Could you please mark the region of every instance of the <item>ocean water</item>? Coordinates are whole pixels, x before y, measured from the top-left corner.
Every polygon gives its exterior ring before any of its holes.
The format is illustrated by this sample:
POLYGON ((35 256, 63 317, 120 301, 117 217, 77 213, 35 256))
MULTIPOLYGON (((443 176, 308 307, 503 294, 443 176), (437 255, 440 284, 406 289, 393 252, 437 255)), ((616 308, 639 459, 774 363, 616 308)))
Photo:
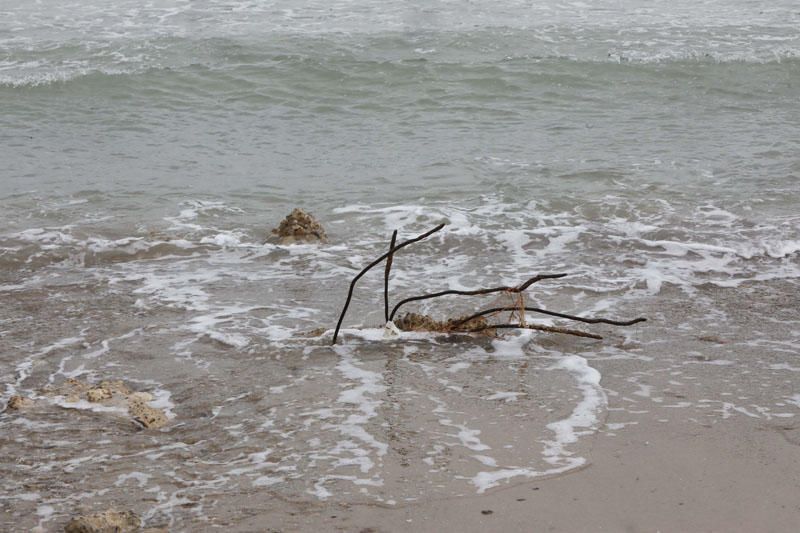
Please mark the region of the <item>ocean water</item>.
MULTIPOLYGON (((88 0, 81 1, 0 2, 0 406, 15 393, 38 399, 31 413, 1 412, 2 522, 54 528, 81 506, 123 501, 152 524, 183 528, 236 526, 219 518, 242 495, 277 495, 288 500, 404 505, 424 499, 474 495, 501 485, 571 472, 590 462, 590 438, 614 426, 604 424, 620 391, 599 368, 602 361, 633 360, 639 373, 620 380, 634 402, 662 403, 646 377, 710 364, 736 390, 736 374, 755 372, 769 387, 743 406, 712 385, 700 401, 681 406, 720 420, 733 416, 788 419, 797 415, 800 320, 787 302, 800 289, 800 8, 792 1, 425 1, 88 0), (525 332, 496 339, 453 339, 417 334, 383 340, 382 276, 375 271, 359 285, 340 346, 327 346, 352 275, 386 250, 393 229, 407 239, 443 222, 446 229, 397 255, 391 281, 393 301, 419 292, 516 284, 538 273, 568 272, 569 276, 534 285, 530 301, 563 312, 622 319, 645 315, 650 321, 630 328, 592 327, 607 338, 599 344, 525 332), (40 392, 67 379, 120 379, 154 394, 173 419, 163 431, 141 432, 100 412, 67 407, 40 392), (313 213, 328 230, 329 244, 285 246, 264 243, 269 231, 296 205, 313 213), (706 344, 674 354, 665 341, 721 335, 733 353, 708 359, 706 344), (742 334, 768 322, 777 334, 742 334), (740 310, 760 298, 775 304, 740 310)), ((456 299, 428 301, 414 308, 442 318, 503 300, 456 299)), ((548 325, 564 323, 530 315, 529 320, 548 325)), ((700 382, 718 377, 691 370, 700 382)))

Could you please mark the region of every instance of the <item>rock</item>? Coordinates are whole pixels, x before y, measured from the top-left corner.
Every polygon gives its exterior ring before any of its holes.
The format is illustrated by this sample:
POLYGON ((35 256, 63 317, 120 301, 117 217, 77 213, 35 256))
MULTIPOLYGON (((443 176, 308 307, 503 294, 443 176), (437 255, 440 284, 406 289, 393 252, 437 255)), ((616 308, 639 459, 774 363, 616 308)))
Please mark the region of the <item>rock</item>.
POLYGON ((64 396, 68 402, 73 403, 78 402, 83 394, 91 387, 87 384, 73 378, 70 378, 57 387, 47 386, 42 392, 48 395, 57 395, 64 396))
POLYGON ((287 244, 315 242, 327 243, 327 237, 325 232, 321 225, 313 216, 299 208, 295 208, 280 224, 279 227, 272 230, 272 234, 267 240, 267 242, 282 244, 287 244))
POLYGON ((99 402, 107 399, 111 399, 113 396, 112 392, 105 388, 100 387, 89 389, 86 393, 87 400, 90 402, 99 402))
POLYGON ((134 392, 121 380, 107 380, 95 385, 90 385, 74 379, 69 379, 57 387, 48 387, 43 392, 48 395, 65 397, 68 403, 76 403, 83 399, 106 406, 127 409, 128 414, 138 423, 144 427, 156 429, 164 426, 168 421, 166 414, 160 409, 148 405, 153 399, 153 395, 146 392, 134 392))
POLYGON ((34 402, 32 399, 16 395, 10 397, 7 404, 7 409, 11 410, 15 410, 24 409, 33 406, 34 402))
POLYGON ((441 332, 445 331, 445 324, 430 317, 431 316, 414 313, 407 313, 395 321, 394 322, 395 326, 402 331, 418 331, 441 332))
POLYGON ((132 392, 132 390, 124 384, 124 382, 120 380, 108 381, 100 381, 99 387, 107 390, 114 394, 118 394, 124 396, 130 395, 132 392))
POLYGON ((140 518, 132 511, 120 511, 108 510, 104 512, 73 518, 65 527, 65 533, 123 533, 140 531, 141 523, 140 518))
POLYGON ((163 427, 168 421, 168 419, 162 410, 147 405, 147 400, 137 393, 128 398, 128 411, 132 418, 143 426, 148 429, 157 429, 163 427))

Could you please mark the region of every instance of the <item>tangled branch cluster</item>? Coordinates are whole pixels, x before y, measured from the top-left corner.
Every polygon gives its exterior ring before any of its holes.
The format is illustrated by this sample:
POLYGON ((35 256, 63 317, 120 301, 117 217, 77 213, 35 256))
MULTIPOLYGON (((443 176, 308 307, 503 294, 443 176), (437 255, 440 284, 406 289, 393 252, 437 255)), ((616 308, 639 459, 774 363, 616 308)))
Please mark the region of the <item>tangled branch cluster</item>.
POLYGON ((400 308, 408 303, 452 295, 476 296, 496 293, 519 294, 518 305, 488 308, 469 316, 441 321, 436 321, 427 316, 409 313, 398 319, 396 324, 400 329, 422 331, 475 333, 480 332, 494 333, 499 329, 526 329, 565 334, 596 339, 603 339, 599 335, 579 330, 560 327, 528 324, 525 321, 525 311, 533 312, 589 324, 601 323, 619 326, 628 326, 647 320, 641 317, 626 321, 621 321, 602 318, 586 318, 524 305, 522 294, 532 285, 540 281, 565 277, 566 273, 537 275, 517 286, 503 286, 465 291, 461 290, 447 290, 419 295, 406 298, 397 303, 389 313, 389 300, 388 293, 389 279, 394 253, 409 245, 425 239, 444 228, 445 224, 440 224, 431 230, 416 237, 396 245, 397 231, 392 234, 389 250, 360 271, 351 282, 346 300, 333 335, 332 344, 336 344, 339 332, 351 300, 356 283, 370 270, 385 260, 384 285, 384 311, 386 323, 393 322, 400 308), (507 311, 518 318, 518 323, 489 323, 485 317, 507 311))

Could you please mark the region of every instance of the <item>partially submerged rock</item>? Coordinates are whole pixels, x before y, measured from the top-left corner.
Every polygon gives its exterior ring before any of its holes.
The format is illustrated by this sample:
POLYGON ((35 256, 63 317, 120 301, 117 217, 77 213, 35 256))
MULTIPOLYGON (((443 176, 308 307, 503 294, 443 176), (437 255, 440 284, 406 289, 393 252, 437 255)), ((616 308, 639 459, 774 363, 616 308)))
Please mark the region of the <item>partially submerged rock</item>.
POLYGON ((112 399, 113 395, 111 391, 105 388, 97 387, 98 388, 93 388, 86 391, 86 395, 89 402, 100 402, 107 399, 112 399))
POLYGON ((148 404, 154 399, 152 395, 146 392, 135 392, 121 380, 103 381, 96 385, 92 385, 70 378, 60 385, 45 390, 44 394, 52 396, 61 396, 65 398, 67 405, 59 404, 65 407, 71 407, 67 404, 75 404, 84 400, 101 406, 118 408, 119 412, 126 412, 136 422, 147 429, 157 429, 167 424, 168 419, 164 411, 148 404))
POLYGON ((446 331, 446 325, 444 322, 438 321, 427 315, 415 313, 407 313, 394 321, 396 327, 403 331, 423 331, 442 332, 446 331))
POLYGON ((139 531, 141 527, 141 519, 132 511, 123 511, 107 510, 107 511, 90 515, 80 516, 72 519, 65 527, 65 533, 126 533, 139 531))
POLYGON ((7 405, 7 409, 12 410, 18 410, 27 408, 33 406, 34 402, 32 399, 25 397, 14 395, 9 398, 7 405))
POLYGON ((168 419, 162 410, 149 406, 148 402, 152 400, 152 396, 146 393, 134 393, 128 399, 128 411, 132 418, 146 428, 151 429, 156 429, 162 427, 167 424, 168 419))
POLYGON ((73 378, 69 378, 57 387, 48 386, 44 389, 43 393, 50 396, 64 396, 67 402, 74 403, 80 401, 81 399, 91 387, 85 383, 73 378))
POLYGON ((327 242, 327 236, 322 226, 313 216, 301 209, 296 208, 280 223, 279 227, 272 230, 272 234, 267 240, 267 242, 279 244, 285 244, 322 242, 323 243, 327 242))

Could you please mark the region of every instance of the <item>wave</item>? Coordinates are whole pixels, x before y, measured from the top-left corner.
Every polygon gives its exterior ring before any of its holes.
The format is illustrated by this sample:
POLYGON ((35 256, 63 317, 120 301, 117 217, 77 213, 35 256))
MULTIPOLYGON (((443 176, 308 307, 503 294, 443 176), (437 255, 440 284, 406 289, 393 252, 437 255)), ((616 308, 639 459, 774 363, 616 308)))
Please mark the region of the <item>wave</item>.
POLYGON ((771 29, 737 30, 732 34, 714 33, 664 35, 661 29, 650 29, 633 39, 621 39, 617 31, 582 32, 570 29, 524 31, 496 28, 470 31, 408 33, 324 35, 311 38, 294 32, 252 36, 200 38, 168 36, 145 41, 131 40, 84 43, 80 41, 44 42, 34 46, 12 47, 0 66, 0 88, 18 89, 67 84, 79 80, 118 76, 133 77, 172 72, 178 73, 204 69, 213 73, 229 73, 244 69, 328 68, 337 71, 381 72, 385 70, 407 70, 415 66, 423 70, 435 67, 470 68, 493 67, 508 69, 520 64, 560 66, 605 65, 614 64, 631 66, 664 65, 690 68, 695 65, 800 65, 800 37, 782 35, 768 40, 771 29))
MULTIPOLYGON (((219 201, 194 201, 181 203, 179 214, 162 218, 170 225, 156 232, 112 238, 80 226, 41 227, 0 236, 0 272, 7 274, 38 271, 54 265, 87 269, 129 265, 136 272, 138 265, 164 261, 164 265, 189 259, 255 266, 267 262, 272 277, 279 278, 312 260, 326 265, 330 270, 325 276, 347 275, 350 270, 342 267, 342 252, 368 254, 393 228, 408 236, 439 222, 447 222, 447 232, 440 245, 447 249, 448 262, 466 272, 480 272, 486 268, 485 257, 475 252, 490 250, 489 256, 503 257, 500 275, 506 276, 509 284, 516 283, 520 272, 527 272, 531 264, 555 271, 570 263, 577 285, 594 280, 608 280, 604 290, 612 291, 643 284, 651 292, 659 292, 665 282, 692 292, 704 284, 730 285, 758 279, 794 279, 800 274, 800 236, 795 218, 752 226, 748 220, 731 212, 707 206, 691 219, 675 219, 670 206, 643 218, 637 213, 648 201, 637 207, 607 199, 583 202, 588 214, 560 210, 557 202, 537 201, 525 207, 485 197, 480 205, 469 208, 455 206, 450 203, 377 205, 350 205, 333 209, 327 218, 337 227, 350 224, 370 230, 347 239, 347 247, 329 246, 284 247, 263 243, 264 232, 246 225, 219 224, 243 214, 239 208, 219 201), (605 216, 597 208, 609 209, 613 215, 605 216)), ((394 274, 395 283, 412 285, 419 279, 445 275, 447 266, 427 262, 394 274)), ((464 287, 474 283, 465 279, 464 287)))

